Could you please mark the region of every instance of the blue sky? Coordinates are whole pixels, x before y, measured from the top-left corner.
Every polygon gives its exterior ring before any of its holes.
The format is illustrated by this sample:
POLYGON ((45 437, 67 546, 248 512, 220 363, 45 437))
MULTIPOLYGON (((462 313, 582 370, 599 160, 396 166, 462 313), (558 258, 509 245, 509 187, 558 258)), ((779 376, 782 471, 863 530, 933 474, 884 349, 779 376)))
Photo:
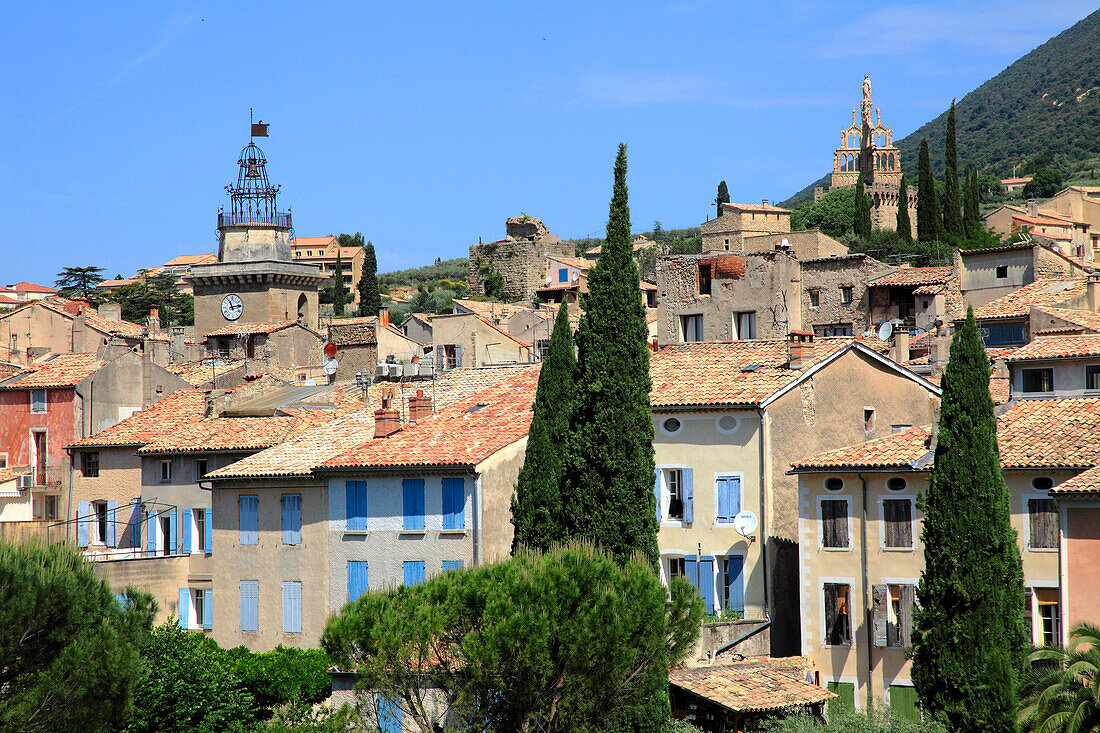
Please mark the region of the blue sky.
POLYGON ((631 211, 635 230, 697 225, 708 216, 718 180, 726 179, 733 201, 782 200, 828 170, 839 131, 850 119, 864 71, 870 73, 883 120, 901 138, 1022 55, 1093 11, 1095 3, 1072 0, 1033 2, 794 3, 690 2, 421 3, 11 3, 0 27, 0 285, 23 280, 51 283, 62 266, 98 265, 123 276, 181 254, 216 251, 216 215, 247 139, 249 108, 271 125, 271 138, 261 141, 272 180, 282 185, 280 207, 291 206, 299 237, 360 230, 376 244, 382 271, 466 255, 469 243, 503 237, 505 218, 522 212, 539 217, 560 237, 602 234, 617 142, 629 143, 631 211))

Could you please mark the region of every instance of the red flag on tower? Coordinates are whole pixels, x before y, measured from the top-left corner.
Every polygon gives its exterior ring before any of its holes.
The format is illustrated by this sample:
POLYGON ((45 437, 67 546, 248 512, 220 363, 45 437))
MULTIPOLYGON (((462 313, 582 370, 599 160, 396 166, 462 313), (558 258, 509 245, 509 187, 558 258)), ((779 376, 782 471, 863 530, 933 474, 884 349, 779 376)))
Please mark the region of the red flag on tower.
POLYGON ((251 123, 251 135, 254 137, 268 137, 268 131, 269 123, 265 123, 261 122, 251 123))

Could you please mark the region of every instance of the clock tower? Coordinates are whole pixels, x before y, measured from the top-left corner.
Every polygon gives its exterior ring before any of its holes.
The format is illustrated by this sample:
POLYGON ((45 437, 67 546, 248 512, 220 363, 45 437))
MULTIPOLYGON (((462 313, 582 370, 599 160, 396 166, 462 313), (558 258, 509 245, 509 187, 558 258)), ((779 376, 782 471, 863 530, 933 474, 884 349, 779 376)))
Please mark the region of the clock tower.
POLYGON ((231 200, 230 211, 220 210, 218 216, 219 262, 193 266, 188 277, 193 287, 195 302, 195 341, 200 344, 209 333, 235 325, 297 321, 314 330, 318 329, 318 288, 325 278, 319 266, 294 263, 290 245, 293 238, 291 213, 278 211, 276 201, 279 187, 270 183, 266 170, 266 159, 260 149, 251 140, 239 155, 237 183, 226 186, 231 200))

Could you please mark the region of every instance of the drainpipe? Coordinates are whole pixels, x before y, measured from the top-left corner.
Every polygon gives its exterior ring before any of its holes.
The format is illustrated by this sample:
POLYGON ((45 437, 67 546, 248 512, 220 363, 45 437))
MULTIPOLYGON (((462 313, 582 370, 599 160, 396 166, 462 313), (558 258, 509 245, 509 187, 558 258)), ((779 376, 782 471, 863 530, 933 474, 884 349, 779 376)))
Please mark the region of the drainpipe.
POLYGON ((765 414, 763 409, 757 410, 760 421, 760 440, 758 441, 759 451, 760 479, 759 500, 760 516, 759 529, 761 537, 761 558, 764 587, 763 609, 765 618, 770 626, 771 621, 769 613, 769 584, 767 558, 768 553, 766 513, 766 474, 764 441, 765 437, 765 414))
MULTIPOLYGON (((66 541, 70 540, 72 528, 71 522, 72 512, 73 488, 73 480, 72 476, 74 467, 74 456, 70 452, 70 462, 68 494, 67 504, 66 541)), ((81 440, 85 437, 84 421, 85 403, 85 398, 76 385, 73 392, 80 398, 81 408, 80 412, 81 420, 81 440)))
MULTIPOLYGON (((864 476, 857 472, 857 476, 861 483, 862 490, 861 512, 862 516, 861 525, 861 567, 864 599, 871 599, 872 595, 869 582, 867 551, 867 484, 864 476)), ((868 647, 867 652, 868 677, 867 686, 868 700, 873 704, 874 700, 873 693, 873 650, 874 646, 873 631, 873 624, 865 621, 868 647)), ((850 624, 853 616, 850 608, 850 624)), ((866 608, 863 614, 866 615, 866 608)))

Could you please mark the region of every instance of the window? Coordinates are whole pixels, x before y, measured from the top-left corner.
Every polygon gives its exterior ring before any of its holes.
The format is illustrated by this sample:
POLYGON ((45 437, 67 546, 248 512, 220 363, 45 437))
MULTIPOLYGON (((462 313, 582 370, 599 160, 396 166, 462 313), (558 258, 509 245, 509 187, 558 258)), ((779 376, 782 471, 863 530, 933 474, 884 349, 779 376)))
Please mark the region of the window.
POLYGON ((839 477, 830 477, 824 480, 824 488, 829 491, 841 491, 844 487, 844 480, 839 477))
POLYGON ((683 557, 673 557, 668 559, 668 575, 669 579, 686 576, 685 567, 685 561, 683 557))
POLYGON ((982 332, 986 346, 993 346, 1025 344, 1024 331, 1025 324, 1021 322, 1013 322, 1009 323, 995 323, 979 324, 982 332))
POLYGON ((240 495, 239 500, 239 545, 258 545, 258 495, 240 495))
POLYGON ((724 415, 716 419, 716 428, 719 433, 728 435, 736 432, 739 426, 739 422, 738 418, 732 415, 724 415))
POLYGON ((1085 390, 1100 390, 1100 365, 1087 365, 1085 369, 1085 390))
POLYGON ((347 602, 352 602, 368 591, 368 563, 365 561, 347 561, 347 602))
POLYGON ((907 648, 911 646, 911 637, 913 629, 913 612, 916 605, 916 586, 912 584, 886 584, 873 586, 873 603, 872 616, 874 645, 880 647, 907 648))
POLYGON ((874 430, 875 424, 874 418, 875 416, 875 411, 873 408, 865 407, 863 412, 864 418, 864 430, 869 432, 874 430))
POLYGON ((1034 369, 1022 369, 1022 391, 1025 393, 1042 393, 1053 392, 1054 388, 1053 381, 1053 368, 1038 368, 1034 369))
POLYGON ((206 617, 205 608, 205 594, 203 590, 189 591, 193 598, 193 603, 195 611, 195 619, 191 626, 193 628, 199 628, 199 623, 206 617))
POLYGON ((196 483, 206 475, 208 471, 208 459, 196 459, 194 465, 194 480, 196 483))
POLYGON ((852 324, 831 324, 829 325, 814 325, 814 331, 815 335, 826 337, 839 337, 852 336, 852 324))
POLYGON ((407 531, 423 531, 425 527, 424 479, 404 479, 402 483, 403 495, 403 529, 407 531))
POLYGON ((1061 643, 1061 624, 1059 602, 1059 590, 1055 588, 1035 588, 1034 592, 1038 608, 1040 623, 1040 643, 1052 645, 1061 643))
POLYGON ((1029 549, 1057 549, 1059 540, 1058 516, 1054 500, 1049 498, 1034 498, 1028 500, 1029 528, 1029 549))
POLYGON ((896 424, 891 426, 891 432, 896 433, 903 432, 909 430, 913 427, 911 424, 896 424))
POLYGON ((891 491, 904 491, 907 487, 907 479, 900 477, 890 477, 886 483, 887 489, 891 491))
POLYGON ((465 528, 465 513, 464 508, 465 501, 464 478, 442 478, 442 495, 443 529, 448 530, 460 530, 465 528))
POLYGON ((1008 266, 996 266, 996 279, 1004 279, 1008 277, 1008 266))
POLYGON ((744 555, 731 555, 721 559, 721 586, 722 608, 730 612, 744 614, 744 555))
POLYGON ((713 614, 716 609, 715 584, 715 557, 708 555, 701 556, 689 555, 685 557, 685 575, 699 593, 703 602, 704 612, 708 616, 713 614))
POLYGON ((840 286, 841 298, 841 304, 846 305, 852 304, 853 300, 853 286, 840 286))
POLYGON ((1039 476, 1031 479, 1031 487, 1038 491, 1049 491, 1053 486, 1053 479, 1046 476, 1039 476))
POLYGON ((844 499, 833 500, 824 498, 820 503, 822 528, 821 533, 822 547, 826 548, 849 549, 848 524, 848 501, 844 499))
POLYGON ((32 389, 30 392, 31 413, 43 413, 47 412, 47 391, 44 389, 32 389))
POLYGON ((560 268, 558 271, 558 279, 559 283, 564 283, 568 282, 568 268, 560 268))
POLYGON ((538 357, 540 361, 545 359, 549 349, 549 339, 538 339, 536 342, 536 349, 538 357))
POLYGON ((703 317, 700 313, 695 315, 687 315, 681 316, 681 320, 682 342, 698 342, 704 340, 703 331, 703 317))
POLYGON ((159 483, 170 483, 172 479, 172 462, 169 460, 159 461, 159 483))
POLYGON ((351 532, 367 532, 367 490, 365 481, 345 481, 347 522, 346 531, 351 532))
POLYGON ((160 555, 164 556, 175 555, 175 535, 174 528, 175 524, 174 519, 175 510, 173 510, 167 515, 159 515, 160 535, 163 544, 160 555))
POLYGON ((815 289, 808 290, 809 299, 809 303, 811 308, 815 308, 819 307, 819 291, 815 289))
POLYGON ((258 580, 241 580, 240 585, 240 631, 245 632, 258 632, 258 580))
POLYGON ((96 501, 91 503, 91 507, 93 515, 93 519, 97 533, 95 541, 103 544, 107 543, 109 530, 108 525, 108 506, 107 502, 96 501))
POLYGON ((445 361, 445 369, 461 368, 463 360, 462 357, 462 349, 461 345, 444 345, 443 349, 445 361))
POLYGON ((717 506, 716 511, 716 521, 720 524, 732 523, 734 519, 741 510, 741 476, 720 476, 715 478, 715 489, 717 506))
POLYGON ((683 520, 684 516, 683 491, 683 471, 680 469, 666 469, 664 473, 669 496, 668 519, 683 520))
POLYGON ((912 529, 912 503, 910 499, 883 499, 884 534, 883 539, 885 548, 894 549, 909 549, 913 548, 912 529))
POLYGON ((403 565, 404 575, 404 585, 411 586, 419 584, 424 581, 424 575, 425 565, 424 561, 405 561, 403 565))
POLYGON ((56 495, 45 495, 44 500, 43 519, 52 521, 56 521, 58 518, 58 511, 59 497, 56 495))
POLYGON ((287 545, 301 545, 301 494, 283 494, 281 498, 282 518, 282 544, 287 545))
POLYGON ((81 453, 81 470, 84 477, 99 477, 99 453, 86 451, 81 453))
POLYGON ((733 329, 732 340, 740 340, 753 339, 757 338, 756 321, 756 313, 754 312, 741 312, 733 314, 733 329))
POLYGON ((678 418, 670 417, 661 422, 661 431, 670 436, 678 434, 682 429, 682 423, 678 418))
POLYGON ((825 583, 823 587, 825 630, 824 644, 829 646, 846 645, 851 644, 850 605, 850 586, 846 584, 832 583, 825 583))
POLYGON ((698 293, 701 295, 711 295, 711 264, 699 264, 698 269, 698 293))
POLYGON ((194 519, 195 541, 195 551, 206 553, 210 549, 207 544, 209 538, 206 529, 206 509, 196 508, 192 510, 192 515, 194 519))
POLYGON ((299 634, 302 630, 302 585, 300 581, 284 581, 282 585, 283 591, 283 632, 299 634))

